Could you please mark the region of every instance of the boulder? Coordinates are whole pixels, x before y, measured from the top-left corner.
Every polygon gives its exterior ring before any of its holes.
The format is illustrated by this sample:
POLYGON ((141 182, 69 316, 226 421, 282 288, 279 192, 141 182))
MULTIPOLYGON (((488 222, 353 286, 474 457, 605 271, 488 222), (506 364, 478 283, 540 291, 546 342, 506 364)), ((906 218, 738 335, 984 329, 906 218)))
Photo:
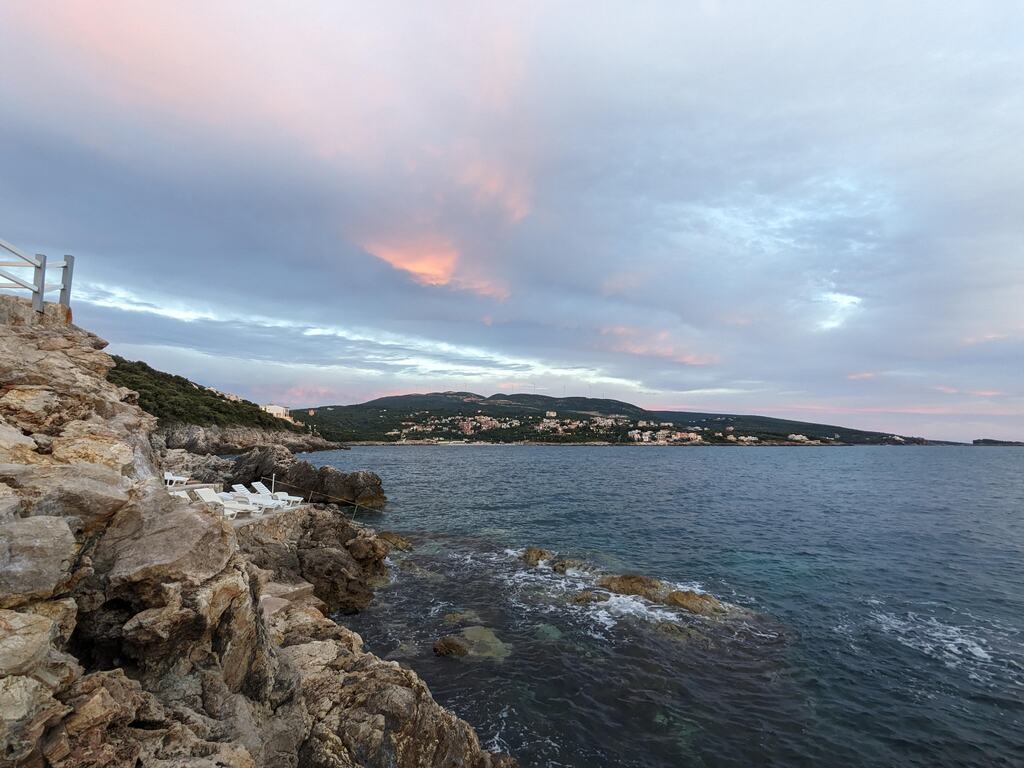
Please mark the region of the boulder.
POLYGON ((550 560, 553 556, 549 550, 531 546, 525 549, 521 556, 522 561, 531 567, 536 567, 542 560, 550 560))
POLYGON ((462 638, 452 635, 448 635, 437 640, 433 645, 433 651, 436 656, 466 656, 469 652, 469 645, 462 638))
POLYGON ((604 576, 598 582, 599 586, 618 594, 639 596, 652 601, 657 601, 665 590, 665 585, 660 581, 651 577, 635 574, 604 576))
POLYGON ((678 607, 693 613, 705 616, 716 616, 727 612, 727 606, 709 594, 696 592, 691 590, 673 590, 666 595, 663 602, 667 605, 678 607))
POLYGON ((47 516, 8 520, 0 523, 0 607, 8 608, 51 597, 69 581, 77 547, 75 539, 65 519, 47 516))

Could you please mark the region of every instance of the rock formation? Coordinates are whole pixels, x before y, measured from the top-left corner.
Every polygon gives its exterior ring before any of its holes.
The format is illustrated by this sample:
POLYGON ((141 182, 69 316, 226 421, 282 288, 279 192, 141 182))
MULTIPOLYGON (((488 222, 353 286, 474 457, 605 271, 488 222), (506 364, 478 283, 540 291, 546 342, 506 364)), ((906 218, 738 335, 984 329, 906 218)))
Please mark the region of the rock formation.
POLYGON ((133 393, 105 381, 112 362, 100 339, 71 325, 52 307, 40 318, 24 300, 0 296, 0 605, 0 765, 21 767, 82 768, 86 766, 165 768, 350 767, 507 766, 511 759, 484 752, 470 726, 436 704, 421 680, 412 672, 364 651, 359 636, 326 618, 320 608, 357 609, 369 599, 368 580, 383 573, 387 545, 342 516, 323 509, 295 510, 237 528, 204 504, 189 504, 166 493, 149 439, 155 421, 134 405, 133 393))
POLYGON ((343 444, 332 442, 318 436, 290 430, 271 430, 244 426, 221 427, 215 425, 203 426, 188 424, 175 424, 162 427, 153 434, 158 449, 183 449, 191 453, 202 454, 232 455, 241 453, 258 446, 279 445, 296 452, 341 449, 347 448, 343 444))
POLYGON ((380 477, 373 472, 359 471, 347 473, 330 466, 317 467, 308 462, 297 459, 285 446, 269 445, 255 448, 238 458, 226 482, 230 484, 239 483, 246 484, 275 476, 278 489, 301 496, 314 503, 353 503, 373 509, 382 508, 386 501, 380 477))

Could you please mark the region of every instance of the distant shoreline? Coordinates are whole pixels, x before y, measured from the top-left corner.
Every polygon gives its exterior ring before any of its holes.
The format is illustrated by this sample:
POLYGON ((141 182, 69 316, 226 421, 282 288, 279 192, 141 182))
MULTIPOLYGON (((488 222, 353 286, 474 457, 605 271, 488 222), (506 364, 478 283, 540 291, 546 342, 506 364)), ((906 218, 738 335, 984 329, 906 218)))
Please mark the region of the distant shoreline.
POLYGON ((905 445, 893 444, 819 443, 767 443, 733 443, 729 442, 713 443, 645 443, 641 442, 617 443, 602 441, 572 442, 523 441, 507 442, 475 441, 448 441, 444 442, 426 441, 405 441, 401 442, 383 441, 345 441, 346 446, 424 446, 441 447, 464 446, 531 446, 641 448, 770 448, 793 447, 807 448, 822 447, 836 448, 849 447, 954 447, 958 446, 975 447, 968 443, 937 442, 922 445, 909 443, 905 445))

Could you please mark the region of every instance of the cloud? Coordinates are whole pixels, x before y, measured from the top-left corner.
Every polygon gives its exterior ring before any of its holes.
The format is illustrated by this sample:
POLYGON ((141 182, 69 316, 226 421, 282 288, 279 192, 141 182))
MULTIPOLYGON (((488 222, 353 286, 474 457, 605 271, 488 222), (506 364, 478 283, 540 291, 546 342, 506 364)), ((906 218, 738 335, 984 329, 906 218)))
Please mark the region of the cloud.
POLYGON ((715 410, 785 414, 948 438, 1024 436, 1020 362, 1024 357, 1024 157, 1014 151, 1024 130, 1024 54, 1017 38, 1024 12, 1016 3, 888 9, 885 25, 864 5, 738 2, 726 13, 715 3, 581 8, 572 4, 377 4, 355 10, 328 3, 130 3, 43 0, 0 5, 0 168, 0 237, 32 251, 76 254, 76 317, 123 348, 222 388, 299 405, 307 398, 351 400, 386 392, 513 385, 715 410), (247 372, 250 359, 274 374, 258 382, 247 372))

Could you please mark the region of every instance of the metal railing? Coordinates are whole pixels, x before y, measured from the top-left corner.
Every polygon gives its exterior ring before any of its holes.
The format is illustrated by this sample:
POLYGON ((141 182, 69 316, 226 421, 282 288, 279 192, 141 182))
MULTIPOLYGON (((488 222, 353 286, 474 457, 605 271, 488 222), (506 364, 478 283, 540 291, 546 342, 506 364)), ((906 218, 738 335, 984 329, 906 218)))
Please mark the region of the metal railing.
POLYGON ((276 472, 272 476, 268 477, 264 476, 260 478, 261 483, 271 482, 271 492, 275 492, 277 484, 283 486, 290 490, 297 491, 306 499, 307 503, 313 503, 313 497, 320 497, 331 500, 328 502, 339 506, 343 504, 353 508, 353 518, 357 511, 363 509, 370 512, 379 513, 380 509, 361 504, 353 500, 332 496, 319 491, 313 491, 281 481, 276 478, 276 472))
POLYGON ((46 254, 27 255, 7 242, 0 240, 0 278, 8 282, 0 282, 0 289, 23 289, 31 292, 33 308, 41 314, 44 310, 44 297, 47 292, 60 289, 58 302, 66 307, 70 306, 71 287, 75 257, 66 254, 62 261, 48 261, 46 254), (56 283, 47 283, 47 270, 60 268, 60 281, 56 283), (32 270, 30 278, 23 270, 32 270), (21 270, 20 274, 13 270, 21 270))

